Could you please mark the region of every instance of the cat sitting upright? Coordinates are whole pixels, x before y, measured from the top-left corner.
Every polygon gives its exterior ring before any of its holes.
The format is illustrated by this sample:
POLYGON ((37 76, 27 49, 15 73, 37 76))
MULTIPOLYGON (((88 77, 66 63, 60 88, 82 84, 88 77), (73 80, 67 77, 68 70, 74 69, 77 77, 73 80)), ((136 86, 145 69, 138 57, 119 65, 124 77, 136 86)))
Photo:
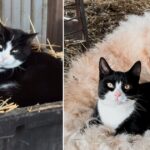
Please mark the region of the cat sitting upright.
POLYGON ((0 95, 4 98, 12 97, 10 101, 16 102, 20 106, 26 106, 33 105, 39 103, 51 102, 56 101, 62 100, 62 61, 53 57, 48 54, 39 52, 33 52, 31 48, 32 44, 32 40, 36 37, 36 33, 28 34, 21 30, 15 29, 10 28, 0 24, 0 95))
POLYGON ((97 119, 101 120, 99 122, 116 130, 116 134, 123 133, 123 132, 131 134, 143 134, 146 130, 150 128, 150 83, 146 83, 140 84, 139 83, 141 68, 141 62, 139 61, 136 62, 129 71, 125 72, 121 72, 112 70, 105 59, 101 57, 99 65, 99 83, 98 94, 99 98, 97 102, 97 105, 96 110, 94 116, 99 118, 97 119))

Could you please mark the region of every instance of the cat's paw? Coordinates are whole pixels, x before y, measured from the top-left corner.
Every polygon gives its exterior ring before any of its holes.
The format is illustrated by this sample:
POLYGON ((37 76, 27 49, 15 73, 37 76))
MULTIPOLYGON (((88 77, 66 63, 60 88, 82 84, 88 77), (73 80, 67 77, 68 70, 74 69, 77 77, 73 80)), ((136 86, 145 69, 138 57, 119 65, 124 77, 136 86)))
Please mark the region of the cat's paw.
POLYGON ((84 126, 84 127, 80 129, 80 133, 83 134, 84 134, 86 129, 87 129, 87 126, 84 126))
POLYGON ((80 133, 83 134, 84 134, 86 129, 89 128, 93 127, 94 126, 99 126, 101 124, 100 120, 94 118, 94 119, 89 120, 84 126, 84 127, 80 129, 80 133))
POLYGON ((89 127, 93 126, 93 125, 97 126, 101 124, 100 120, 96 119, 93 119, 88 122, 89 127))

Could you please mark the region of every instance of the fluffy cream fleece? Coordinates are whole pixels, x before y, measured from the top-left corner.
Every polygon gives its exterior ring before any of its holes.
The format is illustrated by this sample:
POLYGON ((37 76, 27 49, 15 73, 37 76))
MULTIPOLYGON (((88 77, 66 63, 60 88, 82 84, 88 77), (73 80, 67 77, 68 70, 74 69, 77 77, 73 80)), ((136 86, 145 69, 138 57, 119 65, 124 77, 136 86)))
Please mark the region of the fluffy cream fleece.
POLYGON ((132 137, 134 142, 130 142, 130 135, 122 135, 115 137, 103 135, 103 127, 93 129, 89 128, 84 136, 78 133, 79 130, 85 123, 89 118, 95 106, 97 97, 98 77, 99 74, 98 71, 99 58, 102 57, 106 58, 111 67, 112 68, 117 71, 126 71, 139 59, 142 63, 141 82, 150 81, 150 13, 148 12, 141 16, 132 15, 128 17, 127 21, 120 22, 120 26, 114 30, 114 32, 105 38, 102 43, 97 43, 94 48, 91 49, 81 56, 74 61, 72 61, 72 66, 70 70, 67 75, 65 83, 65 92, 64 111, 65 109, 64 123, 65 131, 64 129, 65 143, 69 148, 66 147, 66 150, 83 149, 85 145, 87 150, 90 149, 95 150, 100 149, 107 150, 113 149, 117 150, 117 148, 120 144, 127 145, 127 147, 118 148, 120 150, 133 149, 137 150, 140 145, 140 150, 150 149, 149 141, 150 137, 146 134, 143 138, 139 136, 132 137), (94 136, 97 144, 93 147, 92 140, 94 136), (72 143, 72 138, 80 139, 72 143), (117 147, 112 147, 112 143, 116 146, 117 147), (144 148, 141 148, 142 144, 144 148), (119 143, 115 145, 114 143, 119 143))
POLYGON ((143 135, 145 136, 133 135, 122 134, 115 137, 112 134, 113 132, 114 131, 108 128, 103 126, 95 127, 94 125, 92 128, 87 129, 86 133, 81 135, 79 131, 73 134, 65 144, 65 150, 149 150, 150 148, 150 131, 148 131, 143 135))

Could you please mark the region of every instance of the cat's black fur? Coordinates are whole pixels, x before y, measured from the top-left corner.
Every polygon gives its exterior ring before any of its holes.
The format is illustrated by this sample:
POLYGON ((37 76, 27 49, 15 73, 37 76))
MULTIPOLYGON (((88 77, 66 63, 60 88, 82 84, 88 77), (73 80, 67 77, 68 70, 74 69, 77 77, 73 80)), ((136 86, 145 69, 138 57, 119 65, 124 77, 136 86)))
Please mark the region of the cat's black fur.
MULTIPOLYGON (((0 92, 0 96, 2 96, 6 98, 11 96, 11 101, 15 102, 16 103, 20 106, 28 106, 33 105, 39 103, 58 101, 62 100, 62 92, 63 94, 62 87, 62 61, 53 57, 48 54, 39 52, 33 52, 31 48, 33 38, 34 38, 36 34, 30 34, 26 33, 21 30, 9 28, 0 24, 0 43, 5 49, 7 41, 12 41, 13 48, 19 50, 19 52, 15 54, 12 53, 16 59, 20 60, 23 63, 19 66, 14 68, 0 68, 1 72, 0 73, 0 86, 4 84, 11 83, 17 84, 16 85, 16 86, 5 89, 1 89, 0 92)), ((0 49, 1 52, 3 50, 1 49, 0 49)))
MULTIPOLYGON (((101 100, 102 100, 109 89, 105 86, 107 81, 115 82, 116 81, 121 81, 124 83, 128 83, 133 87, 128 91, 123 90, 125 94, 131 98, 129 99, 136 101, 135 105, 136 105, 135 109, 127 119, 122 122, 116 130, 116 135, 121 133, 136 134, 143 134, 146 130, 150 128, 150 83, 147 83, 139 84, 140 74, 141 68, 141 64, 139 61, 134 64, 134 65, 129 71, 125 72, 118 72, 111 69, 104 58, 101 58, 100 61, 100 69, 99 67, 100 73, 99 72, 100 77, 99 82, 98 94, 101 100), (105 63, 106 69, 107 70, 101 68, 102 62, 105 63)), ((97 108, 96 106, 95 113, 92 115, 95 117, 102 123, 98 112, 97 108)))

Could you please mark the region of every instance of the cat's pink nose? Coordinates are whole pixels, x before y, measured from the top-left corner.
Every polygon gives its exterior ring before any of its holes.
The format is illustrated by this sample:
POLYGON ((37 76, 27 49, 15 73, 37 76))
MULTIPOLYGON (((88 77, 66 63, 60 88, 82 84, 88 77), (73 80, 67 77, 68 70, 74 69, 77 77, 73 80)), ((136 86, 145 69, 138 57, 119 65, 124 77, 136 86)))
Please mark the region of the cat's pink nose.
POLYGON ((120 97, 121 96, 121 92, 117 91, 115 93, 115 97, 120 97))

